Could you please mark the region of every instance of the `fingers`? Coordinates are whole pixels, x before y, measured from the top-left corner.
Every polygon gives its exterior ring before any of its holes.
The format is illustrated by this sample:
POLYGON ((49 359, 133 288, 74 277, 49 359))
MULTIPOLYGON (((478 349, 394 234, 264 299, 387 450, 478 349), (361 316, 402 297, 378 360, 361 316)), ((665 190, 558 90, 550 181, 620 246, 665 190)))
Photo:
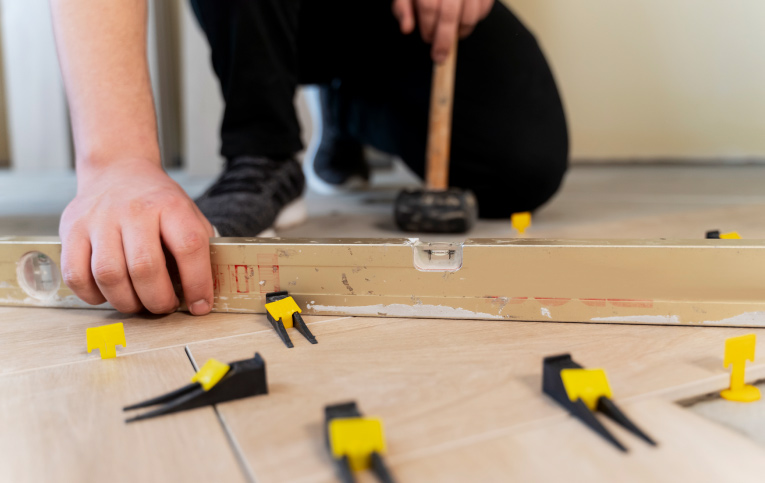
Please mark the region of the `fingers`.
MULTIPOLYGON (((439 10, 442 0, 417 0, 417 19, 422 37, 425 42, 430 43, 433 41, 436 25, 439 15, 439 10)), ((445 1, 455 1, 453 0, 443 0, 445 1)))
POLYGON ((457 33, 460 16, 462 12, 462 0, 442 0, 438 14, 437 22, 433 36, 433 42, 431 55, 435 63, 441 63, 445 60, 453 46, 457 33))
POLYGON ((401 32, 404 34, 410 34, 414 29, 415 24, 413 4, 412 4, 413 0, 394 0, 392 7, 393 12, 399 23, 401 32))
POLYGON ((213 299, 213 284, 211 270, 208 229, 194 216, 178 210, 167 210, 162 213, 160 220, 161 235, 166 247, 176 260, 186 302, 191 313, 195 315, 203 315, 209 313, 212 307, 213 299))
POLYGON ((197 216, 200 222, 203 226, 205 231, 209 239, 215 236, 215 231, 212 225, 203 213, 199 209, 195 203, 191 203, 193 204, 193 209, 197 216))
POLYGON ((91 305, 96 305, 104 303, 106 299, 101 292, 91 272, 91 257, 92 251, 89 239, 84 234, 72 233, 65 234, 62 229, 62 246, 61 267, 63 279, 67 286, 82 300, 91 305))
POLYGON ((107 228, 102 228, 92 233, 90 237, 92 248, 92 254, 90 262, 90 268, 94 279, 100 291, 116 310, 125 313, 136 313, 143 307, 133 288, 125 260, 122 239, 118 226, 107 228))
POLYGON ((461 39, 469 35, 473 30, 481 17, 482 5, 475 1, 466 1, 463 5, 459 23, 459 27, 458 32, 461 39))
POLYGON ((129 218, 123 223, 122 232, 122 241, 128 273, 135 292, 143 306, 152 313, 161 314, 174 312, 179 307, 179 300, 175 294, 166 264, 166 260, 162 250, 160 237, 159 222, 155 217, 147 220, 136 217, 129 218))

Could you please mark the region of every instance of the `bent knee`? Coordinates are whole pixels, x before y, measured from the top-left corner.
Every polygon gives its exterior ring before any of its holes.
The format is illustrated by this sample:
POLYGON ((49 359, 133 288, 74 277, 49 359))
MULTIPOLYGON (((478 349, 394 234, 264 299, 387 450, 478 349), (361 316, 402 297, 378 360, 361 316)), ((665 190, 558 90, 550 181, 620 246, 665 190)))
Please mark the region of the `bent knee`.
POLYGON ((567 156, 563 154, 551 159, 539 159, 523 162, 511 161, 502 166, 498 166, 492 176, 487 176, 480 182, 464 187, 470 189, 475 193, 479 207, 479 217, 484 218, 509 218, 513 213, 529 211, 534 211, 550 200, 558 191, 564 178, 568 165, 567 156))

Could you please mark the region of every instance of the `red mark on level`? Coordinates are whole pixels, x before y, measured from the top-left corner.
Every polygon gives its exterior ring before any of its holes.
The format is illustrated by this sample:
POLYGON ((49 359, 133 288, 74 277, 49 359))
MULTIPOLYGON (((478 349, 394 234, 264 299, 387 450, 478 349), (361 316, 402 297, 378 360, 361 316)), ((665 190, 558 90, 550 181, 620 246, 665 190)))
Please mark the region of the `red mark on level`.
POLYGON ((216 264, 212 266, 212 272, 214 288, 214 293, 218 294, 221 292, 222 278, 222 274, 220 270, 220 265, 216 264))
POLYGON ((541 305, 549 307, 565 305, 567 303, 572 299, 568 298, 554 298, 538 297, 534 297, 541 305))
POLYGON ((249 286, 248 265, 235 265, 234 268, 235 284, 237 293, 249 293, 250 291, 249 286))
POLYGON ((507 303, 510 304, 521 304, 527 301, 529 297, 509 297, 507 303))
POLYGON ((605 307, 607 303, 607 299, 579 299, 582 303, 588 306, 593 307, 605 307))
POLYGON ((260 292, 263 293, 275 292, 280 291, 278 256, 275 254, 258 254, 258 271, 260 282, 260 292))

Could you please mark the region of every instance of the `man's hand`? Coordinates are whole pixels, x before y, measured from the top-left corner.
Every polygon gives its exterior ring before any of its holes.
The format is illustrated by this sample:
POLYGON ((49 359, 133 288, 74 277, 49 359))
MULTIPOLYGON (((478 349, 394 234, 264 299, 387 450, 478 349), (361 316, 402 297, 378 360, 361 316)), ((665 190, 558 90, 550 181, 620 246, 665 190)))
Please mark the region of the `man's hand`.
POLYGON ((83 300, 94 305, 108 300, 120 312, 137 312, 144 307, 155 314, 175 311, 179 304, 168 273, 163 245, 176 259, 186 302, 192 314, 201 315, 210 312, 213 299, 213 289, 208 240, 214 234, 211 225, 181 188, 162 170, 147 57, 147 29, 148 7, 146 0, 51 0, 52 16, 60 62, 70 107, 77 165, 78 194, 63 213, 59 230, 62 240, 62 271, 65 282, 83 300))
POLYGON ((393 0, 393 12, 399 22, 402 33, 407 34, 411 33, 415 26, 415 13, 422 37, 427 43, 432 43, 432 58, 437 63, 443 62, 451 49, 457 32, 462 39, 470 34, 478 22, 487 16, 495 0, 393 0))
POLYGON ((210 311, 213 299, 213 286, 210 264, 209 237, 213 236, 212 226, 182 189, 153 160, 113 160, 106 167, 81 173, 77 195, 63 213, 59 232, 63 243, 62 271, 65 282, 79 298, 91 304, 99 304, 108 300, 119 312, 133 313, 145 308, 154 313, 174 312, 179 306, 167 268, 162 242, 177 261, 185 299, 192 314, 203 315, 210 311))

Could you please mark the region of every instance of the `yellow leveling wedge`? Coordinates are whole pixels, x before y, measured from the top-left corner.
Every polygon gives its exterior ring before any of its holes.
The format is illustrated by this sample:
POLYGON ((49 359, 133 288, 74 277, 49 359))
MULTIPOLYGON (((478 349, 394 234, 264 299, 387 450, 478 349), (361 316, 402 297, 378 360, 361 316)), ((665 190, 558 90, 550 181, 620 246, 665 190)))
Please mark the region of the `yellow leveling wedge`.
POLYGON ((511 226, 517 230, 520 235, 525 234, 526 229, 530 227, 532 220, 532 216, 530 212, 522 212, 518 213, 513 213, 511 216, 511 226))
POLYGON ((359 471, 371 468, 371 456, 374 451, 383 456, 386 452, 386 448, 381 419, 369 417, 360 417, 358 418, 338 418, 329 422, 330 447, 334 458, 348 457, 349 465, 352 471, 359 471))
POLYGON ((126 341, 123 323, 117 323, 108 325, 86 329, 87 351, 89 353, 94 349, 100 349, 101 359, 116 358, 116 344, 126 348, 126 341))
POLYGON ((209 359, 191 379, 191 383, 199 383, 202 387, 204 391, 208 391, 218 383, 229 370, 230 366, 214 359, 209 359))
POLYGON ((613 395, 604 369, 562 369, 560 374, 569 399, 575 403, 578 398, 582 400, 590 410, 595 411, 597 408, 599 399, 602 397, 611 398, 613 395))
POLYGON ((725 399, 738 402, 753 402, 759 400, 761 396, 760 390, 754 386, 745 384, 745 368, 747 360, 754 362, 756 338, 755 333, 743 336, 730 338, 726 339, 725 346, 724 367, 732 366, 730 380, 730 388, 722 391, 720 395, 725 399))

